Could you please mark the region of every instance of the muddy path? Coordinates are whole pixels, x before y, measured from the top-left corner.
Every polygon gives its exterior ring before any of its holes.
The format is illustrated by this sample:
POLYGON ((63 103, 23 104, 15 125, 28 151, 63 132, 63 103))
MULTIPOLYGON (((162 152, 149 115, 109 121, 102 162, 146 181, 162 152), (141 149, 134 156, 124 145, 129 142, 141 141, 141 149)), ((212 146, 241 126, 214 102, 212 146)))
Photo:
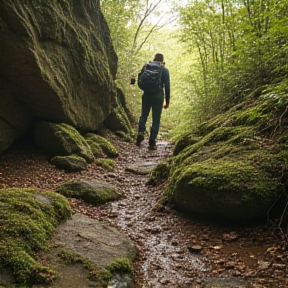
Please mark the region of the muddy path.
POLYGON ((250 227, 229 226, 223 223, 213 223, 212 218, 205 221, 186 216, 170 207, 166 207, 160 212, 153 209, 158 202, 162 195, 165 183, 156 187, 146 185, 148 175, 130 172, 127 168, 134 165, 138 166, 144 163, 156 163, 170 156, 172 152, 172 147, 169 142, 161 141, 157 142, 157 151, 148 151, 146 139, 140 148, 131 143, 123 142, 112 135, 108 136, 119 152, 119 156, 115 163, 115 171, 108 172, 94 163, 89 165, 87 170, 75 173, 67 173, 56 169, 48 161, 48 156, 30 146, 16 146, 0 158, 0 188, 15 187, 32 187, 45 190, 52 190, 62 183, 72 179, 92 179, 103 180, 119 187, 125 195, 123 199, 97 207, 92 206, 75 199, 69 199, 73 209, 77 211, 115 227, 124 233, 136 243, 139 252, 139 256, 135 265, 135 288, 190 287, 252 287, 257 288, 261 287, 284 288, 288 287, 288 254, 284 247, 280 232, 271 223, 250 227))

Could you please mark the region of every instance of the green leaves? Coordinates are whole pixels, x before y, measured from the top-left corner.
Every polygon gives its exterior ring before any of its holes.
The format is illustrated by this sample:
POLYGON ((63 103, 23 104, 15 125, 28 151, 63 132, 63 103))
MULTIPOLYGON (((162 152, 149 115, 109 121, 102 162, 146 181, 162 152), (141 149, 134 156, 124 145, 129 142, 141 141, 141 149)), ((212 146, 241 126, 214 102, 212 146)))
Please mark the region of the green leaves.
MULTIPOLYGON (((288 6, 287 1, 282 0, 276 1, 236 1, 205 0, 192 2, 186 7, 180 9, 181 41, 189 45, 187 52, 195 58, 194 50, 198 52, 198 65, 194 65, 194 71, 190 75, 189 83, 194 83, 197 100, 191 108, 191 114, 196 110, 199 115, 209 118, 238 103, 256 88, 265 85, 280 83, 287 74, 288 62, 288 35, 288 16, 287 12, 288 6)), ((285 103, 284 97, 280 96, 278 101, 285 103)))

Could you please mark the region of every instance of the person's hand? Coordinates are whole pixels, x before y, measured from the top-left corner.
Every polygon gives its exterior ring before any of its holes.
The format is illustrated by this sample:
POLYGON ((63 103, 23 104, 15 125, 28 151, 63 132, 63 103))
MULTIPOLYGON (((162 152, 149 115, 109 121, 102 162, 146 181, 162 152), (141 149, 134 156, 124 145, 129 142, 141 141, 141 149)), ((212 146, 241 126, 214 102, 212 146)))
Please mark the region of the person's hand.
POLYGON ((166 104, 162 107, 165 109, 169 108, 169 104, 166 104))

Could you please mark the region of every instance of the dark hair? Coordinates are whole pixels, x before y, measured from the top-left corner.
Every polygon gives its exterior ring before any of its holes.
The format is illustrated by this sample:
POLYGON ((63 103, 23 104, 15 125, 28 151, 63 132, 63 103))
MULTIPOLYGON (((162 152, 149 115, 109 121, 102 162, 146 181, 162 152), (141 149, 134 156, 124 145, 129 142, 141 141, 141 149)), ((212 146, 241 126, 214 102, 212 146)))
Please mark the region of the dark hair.
POLYGON ((153 61, 163 62, 164 60, 164 55, 160 53, 156 53, 154 57, 153 61))

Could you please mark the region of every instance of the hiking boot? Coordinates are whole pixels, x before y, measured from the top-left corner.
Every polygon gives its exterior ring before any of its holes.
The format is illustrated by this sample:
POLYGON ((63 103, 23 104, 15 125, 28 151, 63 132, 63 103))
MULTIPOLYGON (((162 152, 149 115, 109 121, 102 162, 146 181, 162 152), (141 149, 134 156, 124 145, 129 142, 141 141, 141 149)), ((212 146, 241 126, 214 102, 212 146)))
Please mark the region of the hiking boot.
POLYGON ((136 141, 136 145, 139 146, 140 146, 141 142, 144 140, 144 136, 143 133, 138 133, 136 141))
POLYGON ((151 150, 156 150, 157 149, 156 145, 156 141, 154 140, 149 140, 149 145, 148 149, 151 150))

